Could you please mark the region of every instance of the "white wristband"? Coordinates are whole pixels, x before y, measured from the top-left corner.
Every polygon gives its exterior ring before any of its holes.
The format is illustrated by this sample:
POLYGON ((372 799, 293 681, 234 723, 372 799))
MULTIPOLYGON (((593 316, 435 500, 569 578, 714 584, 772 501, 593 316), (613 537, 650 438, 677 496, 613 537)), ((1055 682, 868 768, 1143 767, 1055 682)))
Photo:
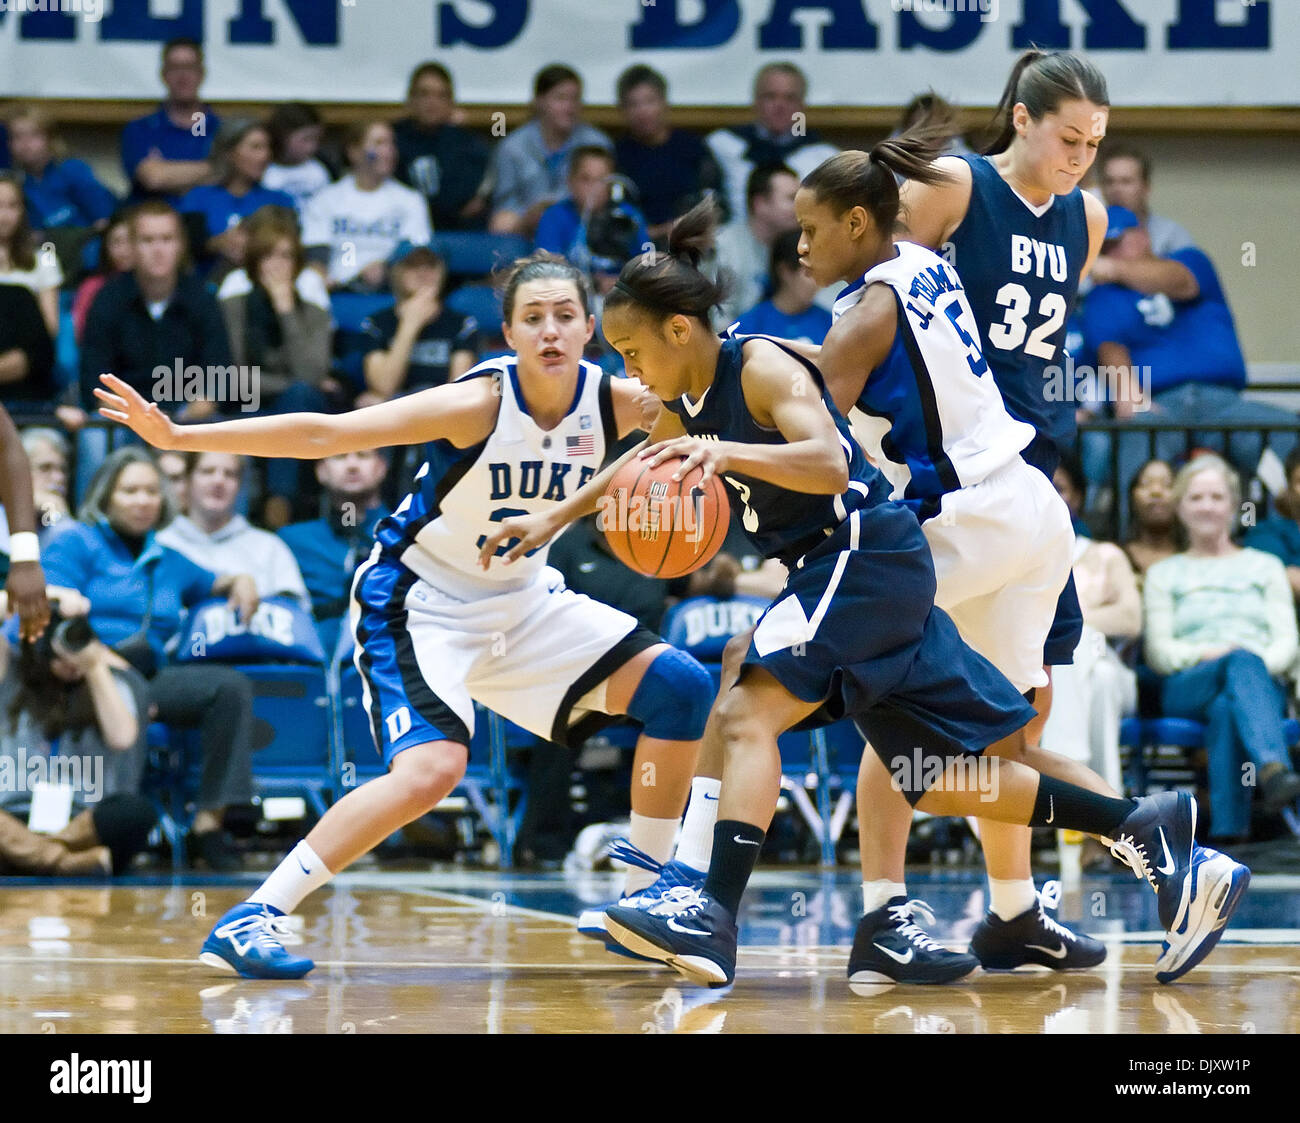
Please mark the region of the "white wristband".
POLYGON ((39 540, 37 534, 33 532, 17 532, 10 535, 9 555, 10 563, 40 562, 39 540))

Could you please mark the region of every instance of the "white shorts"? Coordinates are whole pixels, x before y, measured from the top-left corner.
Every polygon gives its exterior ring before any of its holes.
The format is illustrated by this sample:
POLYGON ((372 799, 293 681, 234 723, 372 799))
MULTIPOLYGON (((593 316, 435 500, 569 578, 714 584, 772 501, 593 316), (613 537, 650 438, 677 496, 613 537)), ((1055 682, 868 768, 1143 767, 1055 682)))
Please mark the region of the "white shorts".
POLYGON ((1043 667, 1043 646, 1055 616, 1058 600, 1071 571, 1074 536, 1068 509, 1045 475, 1018 458, 976 485, 944 494, 939 513, 921 524, 933 556, 937 581, 936 604, 951 616, 965 642, 994 665, 1022 692, 1048 684, 1043 667))
POLYGON ((449 740, 468 745, 474 733, 475 701, 544 739, 569 744, 576 723, 592 711, 605 713, 604 685, 611 674, 640 652, 663 641, 625 613, 565 588, 560 573, 549 567, 522 589, 464 600, 439 590, 390 557, 374 556, 359 569, 353 586, 352 615, 356 644, 354 659, 363 681, 363 698, 376 742, 387 764, 403 749, 430 741, 449 740))

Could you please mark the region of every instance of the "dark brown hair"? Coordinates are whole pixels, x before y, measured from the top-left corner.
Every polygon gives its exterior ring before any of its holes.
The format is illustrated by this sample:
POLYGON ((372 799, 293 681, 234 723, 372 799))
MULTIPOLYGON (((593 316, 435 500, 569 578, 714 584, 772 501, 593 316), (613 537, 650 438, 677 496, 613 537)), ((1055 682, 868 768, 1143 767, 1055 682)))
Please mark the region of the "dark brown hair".
POLYGON ((564 64, 551 64, 538 71, 534 80, 534 98, 543 97, 556 87, 566 82, 575 82, 582 90, 582 80, 579 74, 572 68, 564 64))
POLYGON ((305 256, 300 237, 296 215, 290 208, 265 204, 243 220, 242 226, 247 238, 244 269, 249 279, 254 285, 258 284, 258 271, 262 260, 271 254, 282 239, 289 239, 294 259, 293 274, 295 280, 305 267, 305 256))
POLYGON ((1015 136, 1012 111, 1018 102, 1025 105, 1032 120, 1039 121, 1047 114, 1056 112, 1063 101, 1085 100, 1101 106, 1110 105, 1105 79, 1095 66, 1078 55, 1066 51, 1046 52, 1033 47, 1023 53, 1012 69, 989 130, 998 130, 995 138, 984 150, 984 155, 995 155, 1007 150, 1015 136))
POLYGON ((496 280, 496 285, 502 292, 503 319, 508 323, 512 321, 516 295, 520 285, 533 281, 554 279, 571 281, 575 285, 585 315, 591 315, 593 299, 588 279, 584 273, 564 257, 539 249, 527 257, 515 260, 496 280))
POLYGON ((454 99, 454 82, 448 69, 441 63, 434 61, 427 61, 418 65, 411 73, 408 85, 407 94, 408 99, 414 95, 417 84, 423 78, 429 75, 435 76, 446 84, 450 96, 454 99))
POLYGON ((617 81, 616 90, 617 100, 621 106, 633 90, 643 85, 648 85, 654 88, 660 97, 667 100, 667 81, 660 72, 645 64, 634 64, 622 72, 617 81))
POLYGON ((1132 159, 1138 163, 1144 184, 1149 185, 1151 180, 1151 161, 1149 156, 1144 152, 1131 146, 1127 146, 1120 144, 1113 147, 1108 144, 1105 151, 1098 157, 1104 171, 1104 166, 1112 160, 1121 158, 1132 159))
POLYGON ((649 251, 629 261, 623 268, 613 290, 605 298, 605 309, 627 306, 635 306, 660 320, 679 314, 696 317, 708 325, 711 310, 722 302, 727 294, 725 285, 708 277, 700 271, 700 265, 712 247, 719 215, 716 203, 710 195, 676 221, 670 234, 667 254, 649 251))
POLYGON ((950 134, 940 122, 921 126, 878 144, 868 152, 846 151, 826 160, 803 179, 803 186, 814 192, 818 202, 826 203, 838 217, 854 206, 863 206, 879 231, 886 236, 892 235, 898 220, 900 201, 897 176, 933 185, 949 182, 950 177, 932 164, 943 152, 950 134))
POLYGON ((320 125, 322 121, 319 112, 311 105, 301 102, 287 102, 276 106, 268 118, 266 124, 271 137, 274 157, 277 162, 283 159, 290 135, 300 129, 320 125))
POLYGON ((10 268, 25 272, 36 269, 34 240, 21 178, 18 174, 7 171, 0 171, 0 184, 8 184, 13 190, 17 199, 19 215, 18 221, 7 248, 10 260, 10 268))

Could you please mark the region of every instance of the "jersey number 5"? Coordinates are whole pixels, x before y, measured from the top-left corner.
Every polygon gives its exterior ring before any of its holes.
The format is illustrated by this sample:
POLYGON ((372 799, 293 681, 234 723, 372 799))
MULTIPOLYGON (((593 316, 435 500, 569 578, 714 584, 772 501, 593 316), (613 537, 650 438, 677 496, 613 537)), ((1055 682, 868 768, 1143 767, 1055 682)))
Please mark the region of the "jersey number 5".
MULTIPOLYGON (((1022 284, 1012 282, 1001 286, 995 297, 996 303, 1007 308, 1003 321, 990 326, 988 336, 990 343, 1002 350, 1014 350, 1024 342, 1028 328, 1026 322, 1031 304, 1031 296, 1022 284)), ((1056 346, 1046 341, 1064 324, 1067 309, 1065 299, 1061 294, 1053 292, 1044 295, 1037 310, 1044 320, 1030 335, 1024 347, 1026 354, 1049 361, 1055 356, 1056 346)))

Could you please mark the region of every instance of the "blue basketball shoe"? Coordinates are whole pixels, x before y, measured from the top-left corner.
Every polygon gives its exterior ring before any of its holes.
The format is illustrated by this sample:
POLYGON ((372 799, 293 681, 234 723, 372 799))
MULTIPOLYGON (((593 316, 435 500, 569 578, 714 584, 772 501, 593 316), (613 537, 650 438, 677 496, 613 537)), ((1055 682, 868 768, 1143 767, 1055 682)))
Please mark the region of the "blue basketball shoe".
POLYGON ((695 888, 679 886, 669 890, 659 902, 646 910, 613 906, 606 913, 606 929, 622 946, 643 956, 665 962, 692 983, 717 987, 728 985, 734 980, 738 933, 735 919, 722 905, 695 888))
POLYGON ((988 912, 972 935, 970 950, 986 970, 1006 971, 1029 965, 1043 966, 1058 971, 1092 968, 1105 960, 1107 949, 1103 943, 1083 933, 1077 933, 1059 922, 1053 914, 1060 902, 1060 883, 1053 881, 1046 884, 1034 906, 1010 920, 1004 920, 992 911, 988 912))
POLYGON ((625 957, 644 960, 650 957, 638 955, 619 944, 606 930, 606 910, 611 907, 618 907, 647 909, 658 903, 669 890, 677 886, 702 887, 706 875, 680 862, 660 863, 625 839, 619 838, 610 843, 607 853, 610 858, 658 874, 656 881, 638 892, 623 897, 613 904, 585 910, 580 915, 577 926, 580 934, 603 941, 608 951, 625 957))
POLYGON ((1197 966, 1217 944, 1249 885, 1250 869, 1223 854, 1195 843, 1197 802, 1187 793, 1166 792, 1139 800, 1139 805, 1121 824, 1112 840, 1112 853, 1126 863, 1139 879, 1145 878, 1156 890, 1158 915, 1167 935, 1156 963, 1156 979, 1162 983, 1171 983, 1197 966))
POLYGON ((981 965, 975 956, 950 950, 934 939, 916 922, 918 917, 930 925, 935 923, 934 914, 924 902, 899 896, 860 918, 849 959, 848 976, 852 984, 900 983, 917 984, 942 984, 965 977, 981 965))
POLYGON ((283 946, 283 941, 297 939, 286 924, 284 914, 270 906, 245 901, 237 905, 221 917, 203 944, 199 958, 205 965, 248 978, 275 979, 298 979, 316 966, 312 960, 290 954, 283 946))

